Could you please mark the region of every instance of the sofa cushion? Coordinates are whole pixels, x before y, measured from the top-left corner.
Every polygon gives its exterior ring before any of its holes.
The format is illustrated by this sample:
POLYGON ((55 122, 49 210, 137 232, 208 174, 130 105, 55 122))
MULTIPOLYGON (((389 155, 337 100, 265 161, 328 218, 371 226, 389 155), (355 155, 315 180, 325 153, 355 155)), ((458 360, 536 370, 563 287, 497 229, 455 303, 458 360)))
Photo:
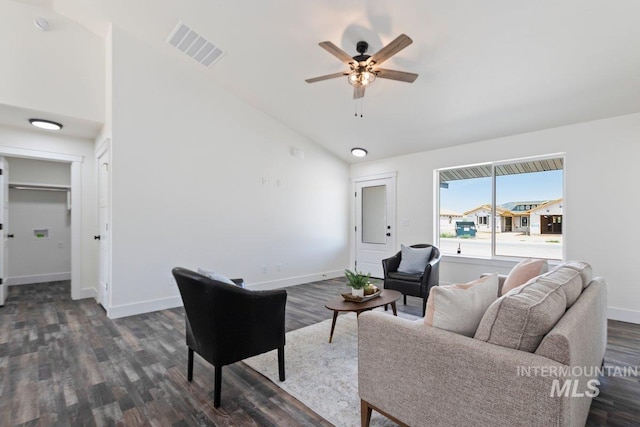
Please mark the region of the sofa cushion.
POLYGON ((420 283, 421 282, 424 271, 419 274, 409 274, 397 272, 391 272, 387 273, 387 278, 418 283, 420 283))
POLYGON ((579 272, 581 276, 582 280, 583 289, 588 286, 592 279, 592 268, 589 264, 585 262, 572 260, 573 261, 568 261, 560 265, 559 267, 564 267, 573 269, 579 272))
POLYGON ((548 260, 527 258, 519 263, 511 270, 504 283, 502 289, 502 295, 504 295, 508 292, 524 284, 533 278, 548 271, 548 260))
POLYGON ((539 281, 534 278, 530 282, 507 293, 491 304, 482 318, 474 338, 505 347, 531 352, 535 351, 543 338, 564 314, 567 306, 566 294, 560 285, 549 281, 539 281))
POLYGON ((571 307, 581 294, 583 289, 583 283, 581 273, 573 268, 565 267, 561 265, 550 271, 538 277, 537 282, 546 282, 554 286, 558 286, 565 293, 566 301, 566 308, 571 307))
POLYGON ((402 273, 411 274, 423 274, 433 251, 431 246, 424 248, 413 248, 405 245, 401 245, 401 260, 397 271, 402 273))
POLYGON ((498 285, 498 274, 491 274, 466 284, 460 284, 431 287, 427 303, 424 321, 427 325, 472 337, 475 333, 479 323, 488 307, 496 300, 498 285))

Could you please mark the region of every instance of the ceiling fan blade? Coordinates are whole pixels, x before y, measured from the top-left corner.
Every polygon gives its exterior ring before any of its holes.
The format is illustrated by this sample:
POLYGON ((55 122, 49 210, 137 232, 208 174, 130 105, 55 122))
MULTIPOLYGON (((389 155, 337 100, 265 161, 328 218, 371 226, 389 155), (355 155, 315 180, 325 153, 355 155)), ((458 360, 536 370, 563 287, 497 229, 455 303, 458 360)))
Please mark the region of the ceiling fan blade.
POLYGON ((312 83, 316 82, 335 78, 342 77, 348 74, 349 73, 343 72, 337 72, 339 73, 335 73, 327 75, 320 76, 313 78, 311 78, 304 80, 308 83, 312 83))
POLYGON ((354 99, 356 99, 363 98, 365 94, 365 87, 363 86, 354 86, 353 100, 354 99))
POLYGON ((383 69, 379 69, 375 69, 377 77, 382 78, 412 83, 418 78, 418 74, 400 71, 395 70, 383 69))
POLYGON ((344 51, 337 46, 333 43, 329 41, 319 42, 319 46, 323 48, 343 62, 347 64, 354 62, 354 59, 344 51))
POLYGON ((396 54, 406 47, 413 43, 412 39, 405 34, 401 34, 395 39, 372 56, 369 61, 373 61, 378 65, 382 63, 388 59, 392 56, 396 54))

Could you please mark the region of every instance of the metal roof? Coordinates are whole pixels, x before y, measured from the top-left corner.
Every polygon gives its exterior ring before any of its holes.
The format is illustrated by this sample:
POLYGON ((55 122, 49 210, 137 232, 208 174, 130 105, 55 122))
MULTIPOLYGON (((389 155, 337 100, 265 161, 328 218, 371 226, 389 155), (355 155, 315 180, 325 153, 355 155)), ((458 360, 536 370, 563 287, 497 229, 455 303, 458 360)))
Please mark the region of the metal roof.
MULTIPOLYGON (((552 159, 536 160, 520 162, 514 162, 506 164, 495 164, 496 176, 511 175, 515 174, 541 172, 546 171, 563 170, 563 158, 554 158, 552 159)), ((454 181, 456 180, 492 177, 491 164, 482 165, 443 170, 440 171, 440 182, 454 181)))

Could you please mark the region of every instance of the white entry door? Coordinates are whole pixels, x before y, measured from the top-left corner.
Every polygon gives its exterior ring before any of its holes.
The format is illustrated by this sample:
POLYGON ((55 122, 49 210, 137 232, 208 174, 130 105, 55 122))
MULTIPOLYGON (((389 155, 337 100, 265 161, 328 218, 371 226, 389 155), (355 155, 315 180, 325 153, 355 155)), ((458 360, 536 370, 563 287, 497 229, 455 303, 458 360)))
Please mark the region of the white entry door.
POLYGON ((98 161, 99 170, 98 174, 99 194, 99 226, 100 234, 95 237, 99 240, 99 282, 98 301, 106 310, 110 304, 110 274, 111 270, 110 247, 110 149, 108 145, 105 150, 99 154, 98 161))
POLYGON ((356 218, 356 269, 365 274, 369 273, 372 277, 383 278, 382 260, 393 255, 395 251, 395 175, 387 177, 367 180, 355 181, 356 186, 355 197, 356 204, 355 208, 356 218))
POLYGON ((4 305, 8 294, 7 277, 7 254, 8 250, 7 246, 8 240, 8 220, 9 192, 8 163, 4 157, 0 156, 0 306, 4 305))

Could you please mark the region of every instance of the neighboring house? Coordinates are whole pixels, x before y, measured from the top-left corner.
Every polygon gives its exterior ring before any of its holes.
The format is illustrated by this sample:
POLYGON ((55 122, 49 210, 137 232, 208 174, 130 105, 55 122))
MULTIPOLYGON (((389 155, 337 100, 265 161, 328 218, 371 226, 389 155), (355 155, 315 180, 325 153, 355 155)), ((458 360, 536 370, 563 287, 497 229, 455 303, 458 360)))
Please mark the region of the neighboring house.
POLYGON ((444 208, 441 208, 439 218, 440 216, 440 232, 455 232, 456 221, 460 221, 464 216, 463 214, 455 211, 444 208))
POLYGON ((494 223, 495 225, 495 232, 505 232, 512 231, 512 220, 513 214, 508 210, 500 207, 496 207, 496 221, 492 221, 491 217, 492 215, 491 204, 484 204, 469 211, 464 212, 464 216, 474 221, 478 232, 490 232, 494 223))
POLYGON ((499 205, 499 206, 512 212, 512 227, 511 231, 518 232, 529 233, 530 221, 529 214, 530 210, 535 208, 547 202, 543 200, 541 201, 523 201, 511 202, 499 205))
POLYGON ((530 234, 562 234, 563 210, 563 200, 561 197, 560 199, 552 200, 538 206, 530 211, 530 234))
POLYGON ((505 203, 496 207, 496 221, 491 221, 491 208, 490 204, 484 204, 464 213, 465 217, 472 218, 476 225, 478 231, 491 231, 492 224, 495 223, 495 232, 520 232, 534 234, 562 234, 562 198, 551 201, 522 201, 505 203))

